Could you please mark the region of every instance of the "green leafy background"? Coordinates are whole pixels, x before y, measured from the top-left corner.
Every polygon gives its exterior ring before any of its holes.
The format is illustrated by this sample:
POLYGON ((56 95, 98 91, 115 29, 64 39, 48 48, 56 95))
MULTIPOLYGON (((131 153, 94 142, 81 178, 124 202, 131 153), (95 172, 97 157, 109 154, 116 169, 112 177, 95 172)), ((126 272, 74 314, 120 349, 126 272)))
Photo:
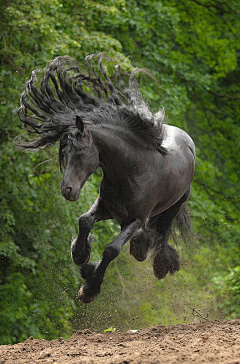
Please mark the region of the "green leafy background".
MULTIPOLYGON (((29 337, 53 339, 59 336, 68 337, 76 329, 88 328, 98 331, 135 329, 151 325, 190 322, 197 317, 201 319, 235 318, 240 316, 240 243, 240 185, 239 181, 240 129, 240 89, 239 85, 240 25, 240 9, 238 0, 160 0, 105 0, 99 1, 81 0, 3 0, 0 4, 1 69, 0 136, 1 151, 0 166, 0 273, 0 344, 6 344, 22 341, 29 337), (181 272, 157 282, 152 273, 151 262, 138 263, 129 255, 127 246, 109 268, 100 296, 90 305, 83 305, 77 301, 77 291, 81 283, 79 269, 72 264, 70 256, 70 240, 76 235, 78 217, 89 208, 97 195, 102 172, 98 170, 89 180, 82 191, 80 200, 73 204, 65 201, 60 192, 61 177, 57 162, 57 146, 44 152, 33 154, 20 153, 12 145, 13 138, 24 131, 16 113, 25 80, 29 78, 32 69, 43 68, 56 56, 68 54, 82 61, 86 55, 104 50, 123 63, 123 67, 144 67, 149 69, 160 82, 161 87, 145 77, 139 79, 147 102, 154 111, 165 107, 168 122, 186 130, 194 139, 197 149, 196 171, 189 203, 197 242, 190 246, 179 245, 182 263, 181 272)), ((93 260, 99 260, 104 247, 117 234, 119 227, 111 221, 98 224, 93 231, 93 260)))

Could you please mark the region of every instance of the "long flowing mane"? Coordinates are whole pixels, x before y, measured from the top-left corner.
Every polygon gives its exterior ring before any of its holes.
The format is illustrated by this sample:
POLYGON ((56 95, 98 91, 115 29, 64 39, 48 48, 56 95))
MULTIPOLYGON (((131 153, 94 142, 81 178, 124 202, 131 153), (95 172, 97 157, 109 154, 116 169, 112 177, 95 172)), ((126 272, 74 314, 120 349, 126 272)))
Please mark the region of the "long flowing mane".
POLYGON ((80 116, 85 123, 122 125, 149 143, 150 147, 159 150, 163 155, 167 152, 162 145, 164 137, 163 127, 164 117, 164 109, 153 115, 144 101, 137 82, 136 73, 143 72, 152 77, 149 71, 142 69, 136 69, 130 74, 125 73, 117 63, 101 53, 86 57, 84 66, 80 68, 76 60, 66 56, 55 58, 44 71, 34 70, 30 79, 26 84, 25 89, 21 96, 18 115, 25 128, 30 134, 37 135, 34 139, 23 141, 19 138, 14 143, 19 149, 34 150, 34 151, 44 149, 54 144, 65 134, 75 126, 76 115, 80 116), (104 60, 115 67, 110 77, 103 65, 104 60), (38 74, 43 74, 40 82, 38 74))

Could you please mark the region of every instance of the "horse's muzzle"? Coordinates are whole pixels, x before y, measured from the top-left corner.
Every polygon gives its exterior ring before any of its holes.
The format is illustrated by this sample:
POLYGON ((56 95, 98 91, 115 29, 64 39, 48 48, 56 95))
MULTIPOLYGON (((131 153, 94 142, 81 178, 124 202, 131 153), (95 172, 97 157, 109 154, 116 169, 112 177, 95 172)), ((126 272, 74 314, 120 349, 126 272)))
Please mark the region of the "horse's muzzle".
POLYGON ((75 201, 79 198, 80 191, 73 191, 72 187, 68 187, 64 188, 61 188, 61 192, 63 196, 64 196, 66 200, 74 202, 75 201))

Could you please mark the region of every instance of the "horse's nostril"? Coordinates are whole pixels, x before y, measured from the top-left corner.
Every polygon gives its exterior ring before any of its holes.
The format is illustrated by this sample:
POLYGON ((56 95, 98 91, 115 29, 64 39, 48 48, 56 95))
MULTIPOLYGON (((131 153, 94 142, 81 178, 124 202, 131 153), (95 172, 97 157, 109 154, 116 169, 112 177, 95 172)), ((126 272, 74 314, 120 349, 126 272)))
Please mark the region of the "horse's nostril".
POLYGON ((71 193, 72 189, 72 187, 67 187, 66 190, 67 195, 69 195, 71 193))

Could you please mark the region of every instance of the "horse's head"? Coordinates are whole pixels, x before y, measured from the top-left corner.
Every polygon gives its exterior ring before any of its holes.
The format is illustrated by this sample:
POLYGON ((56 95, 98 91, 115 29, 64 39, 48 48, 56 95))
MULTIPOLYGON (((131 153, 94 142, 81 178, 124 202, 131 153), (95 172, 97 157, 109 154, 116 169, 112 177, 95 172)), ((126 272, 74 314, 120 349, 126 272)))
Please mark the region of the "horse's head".
POLYGON ((99 164, 99 154, 96 147, 93 142, 91 134, 84 126, 83 122, 78 115, 76 118, 76 124, 77 128, 72 128, 66 137, 66 134, 60 143, 60 164, 64 166, 64 170, 61 188, 62 195, 69 201, 76 201, 79 197, 81 189, 88 178, 97 168, 99 164))

